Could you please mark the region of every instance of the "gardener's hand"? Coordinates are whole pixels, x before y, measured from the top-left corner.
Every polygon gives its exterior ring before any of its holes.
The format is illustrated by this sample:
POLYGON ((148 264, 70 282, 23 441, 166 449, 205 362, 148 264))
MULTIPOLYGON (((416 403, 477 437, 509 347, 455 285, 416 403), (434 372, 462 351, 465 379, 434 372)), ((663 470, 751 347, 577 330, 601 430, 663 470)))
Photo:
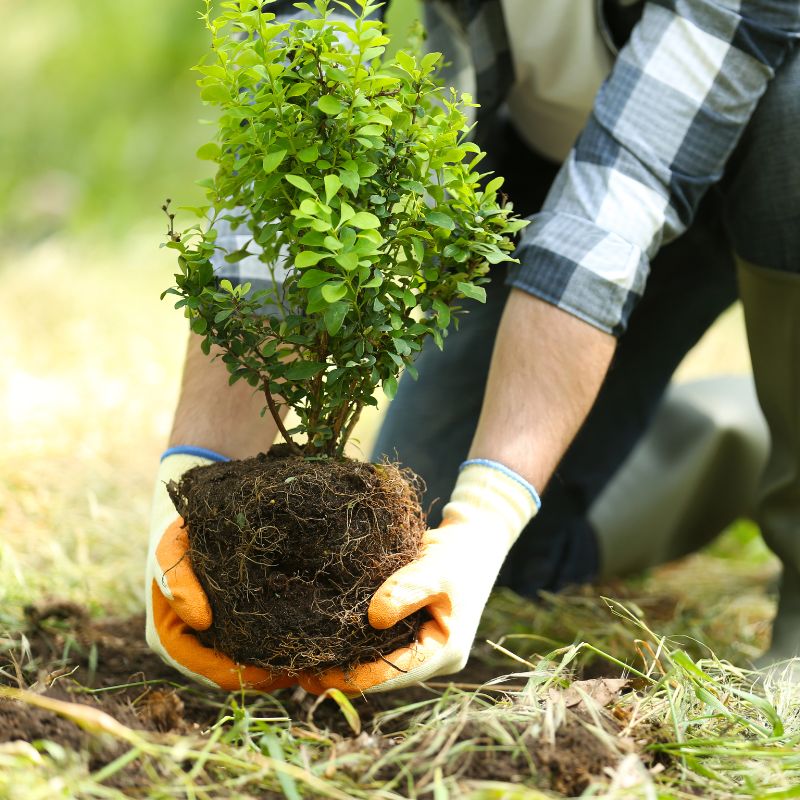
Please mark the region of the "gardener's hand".
POLYGON ((426 608, 432 619, 424 623, 414 644, 387 655, 384 660, 362 665, 350 671, 330 670, 317 677, 300 676, 300 685, 317 695, 328 688, 336 688, 351 694, 401 688, 437 676, 459 671, 466 663, 482 612, 506 555, 524 527, 537 511, 540 504, 535 490, 520 477, 495 462, 471 461, 463 465, 450 501, 444 508, 442 526, 424 533, 422 549, 417 559, 388 578, 374 595, 369 608, 369 621, 377 629, 387 629, 421 608, 426 608))
POLYGON ((222 654, 201 644, 194 632, 205 630, 212 624, 212 612, 206 596, 191 568, 187 557, 188 539, 186 531, 166 491, 166 483, 177 479, 191 467, 212 463, 214 454, 197 455, 181 452, 166 455, 161 463, 153 500, 149 549, 146 572, 146 635, 149 646, 168 664, 190 678, 205 685, 230 691, 246 688, 268 691, 296 684, 296 678, 273 674, 258 667, 238 665, 222 654))

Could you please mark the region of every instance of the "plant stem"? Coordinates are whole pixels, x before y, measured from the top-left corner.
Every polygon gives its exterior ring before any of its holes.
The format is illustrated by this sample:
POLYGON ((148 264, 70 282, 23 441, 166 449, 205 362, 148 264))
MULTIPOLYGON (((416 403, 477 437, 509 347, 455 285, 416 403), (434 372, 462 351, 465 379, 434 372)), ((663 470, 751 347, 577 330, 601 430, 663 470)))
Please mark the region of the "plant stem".
POLYGON ((331 454, 335 452, 340 453, 343 449, 345 440, 340 440, 340 434, 350 412, 351 405, 345 402, 341 407, 336 415, 331 427, 332 431, 330 442, 329 441, 331 454))
POLYGON ((268 380, 263 387, 269 411, 279 431, 294 453, 299 453, 300 449, 292 439, 285 427, 279 413, 276 405, 269 388, 268 380))
POLYGON ((341 457, 343 454, 345 445, 352 434, 363 410, 363 405, 358 405, 352 415, 341 437, 337 453, 341 457))
MULTIPOLYGON (((308 433, 312 438, 318 424, 324 401, 322 381, 324 370, 314 377, 309 399, 310 411, 308 425, 308 433)), ((327 331, 323 331, 320 337, 319 346, 317 352, 317 361, 324 364, 328 354, 328 335, 327 331)))

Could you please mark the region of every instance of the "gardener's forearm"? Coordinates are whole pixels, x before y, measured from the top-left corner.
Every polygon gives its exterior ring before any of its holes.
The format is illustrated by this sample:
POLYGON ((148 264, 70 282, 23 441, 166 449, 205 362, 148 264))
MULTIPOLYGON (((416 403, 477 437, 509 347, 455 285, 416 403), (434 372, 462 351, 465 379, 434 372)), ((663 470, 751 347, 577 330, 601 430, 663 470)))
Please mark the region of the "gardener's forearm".
POLYGON ((512 290, 498 332, 480 419, 469 457, 496 460, 516 471, 541 491, 583 422, 597 395, 615 349, 615 338, 569 314, 520 290, 512 290))
POLYGON ((200 348, 201 337, 191 334, 188 344, 180 395, 168 446, 187 445, 206 448, 231 458, 246 458, 267 450, 275 439, 277 428, 267 412, 262 418, 261 411, 265 404, 265 397, 242 380, 229 387, 227 368, 220 359, 215 360, 203 354, 200 348))

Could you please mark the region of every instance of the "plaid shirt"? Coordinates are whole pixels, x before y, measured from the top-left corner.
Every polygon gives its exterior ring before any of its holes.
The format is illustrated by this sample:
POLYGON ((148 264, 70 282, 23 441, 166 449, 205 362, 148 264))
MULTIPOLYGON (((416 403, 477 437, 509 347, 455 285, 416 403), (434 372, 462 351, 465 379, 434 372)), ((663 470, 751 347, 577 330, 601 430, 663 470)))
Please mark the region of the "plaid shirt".
MULTIPOLYGON (((650 260, 661 246, 685 232, 705 191, 720 179, 726 164, 771 78, 800 39, 800 0, 652 0, 646 4, 609 77, 597 95, 591 117, 562 168, 540 213, 533 215, 517 252, 521 263, 511 271, 510 284, 535 295, 609 333, 622 334, 632 309, 644 291, 650 260)), ((446 31, 455 40, 445 54, 453 63, 449 77, 471 70, 481 117, 497 112, 513 82, 513 68, 500 0, 428 0, 456 20, 446 31)), ((632 4, 623 0, 596 0, 602 28, 610 45, 621 44, 615 13, 629 11, 632 4)), ((275 11, 295 12, 288 0, 279 0, 275 11)))

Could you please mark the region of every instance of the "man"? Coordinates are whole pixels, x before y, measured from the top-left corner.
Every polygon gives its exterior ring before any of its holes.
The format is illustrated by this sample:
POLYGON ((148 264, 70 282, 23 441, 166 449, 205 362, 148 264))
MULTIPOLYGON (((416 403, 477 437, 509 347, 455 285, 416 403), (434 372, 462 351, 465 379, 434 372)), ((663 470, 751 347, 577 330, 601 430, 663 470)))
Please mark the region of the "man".
MULTIPOLYGON (((791 0, 660 0, 653 2, 566 0, 437 0, 426 5, 433 49, 442 49, 453 65, 449 81, 475 91, 481 107, 476 130, 520 211, 533 214, 505 288, 498 281, 441 358, 427 352, 420 361, 420 384, 404 381, 379 443, 435 483, 434 496, 450 496, 440 527, 427 532, 422 555, 380 587, 369 609, 372 625, 386 627, 423 606, 432 614, 415 645, 352 672, 298 678, 312 692, 335 686, 351 692, 395 688, 460 669, 466 660, 484 604, 511 547, 518 548, 501 577, 524 594, 642 565, 623 558, 613 563, 630 541, 601 535, 622 508, 603 519, 602 494, 651 419, 676 364, 735 294, 733 260, 737 265, 759 398, 773 439, 758 513, 764 536, 785 566, 769 661, 800 653, 800 540, 794 529, 800 502, 800 405, 794 395, 800 334, 796 322, 800 299, 800 168, 796 135, 800 127, 800 1, 791 0), (560 471, 534 524, 539 498, 557 466, 560 471), (469 452, 465 443, 473 428, 484 377, 487 387, 469 452), (468 456, 457 477, 450 459, 468 456)), ((226 687, 242 681, 267 689, 291 682, 286 676, 233 672, 233 665, 201 648, 190 631, 208 625, 211 616, 187 569, 164 582, 159 565, 173 564, 179 535, 162 536, 175 517, 156 492, 148 591, 148 641, 182 670, 226 687)), ((172 477, 203 457, 251 455, 260 448, 246 387, 237 391, 191 347, 170 451, 160 477, 172 477)), ((758 464, 762 438, 755 428, 724 456, 734 464, 758 464)), ((716 529, 745 507, 725 501, 714 518, 716 529)), ((660 553, 676 556, 699 543, 664 541, 660 553)), ((749 487, 753 480, 751 466, 726 473, 749 487)), ((661 530, 671 536, 682 527, 676 523, 661 530)), ((617 504, 634 505, 618 491, 617 504)))

